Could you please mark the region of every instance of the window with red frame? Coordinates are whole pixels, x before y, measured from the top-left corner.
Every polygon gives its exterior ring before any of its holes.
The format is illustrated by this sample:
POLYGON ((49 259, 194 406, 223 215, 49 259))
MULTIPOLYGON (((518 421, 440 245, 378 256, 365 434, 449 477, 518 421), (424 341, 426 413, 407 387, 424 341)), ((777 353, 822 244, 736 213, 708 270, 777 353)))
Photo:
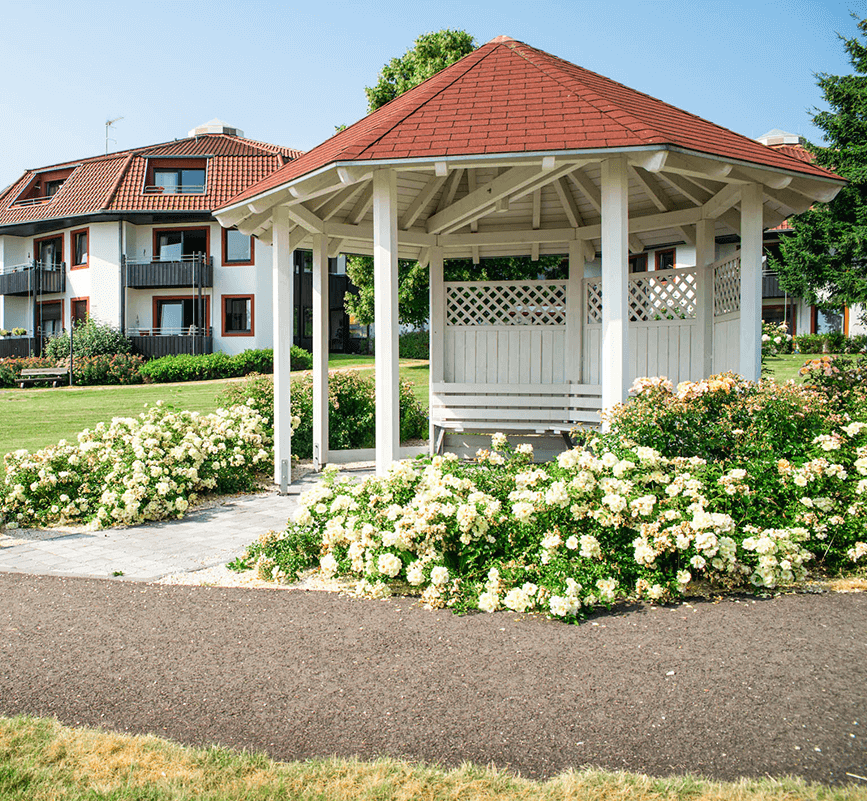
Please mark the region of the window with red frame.
POLYGON ((675 268, 675 248, 657 251, 655 255, 655 270, 666 270, 675 268))
POLYGON ((72 262, 71 267, 74 269, 88 266, 89 233, 88 228, 70 232, 72 255, 71 253, 72 262))

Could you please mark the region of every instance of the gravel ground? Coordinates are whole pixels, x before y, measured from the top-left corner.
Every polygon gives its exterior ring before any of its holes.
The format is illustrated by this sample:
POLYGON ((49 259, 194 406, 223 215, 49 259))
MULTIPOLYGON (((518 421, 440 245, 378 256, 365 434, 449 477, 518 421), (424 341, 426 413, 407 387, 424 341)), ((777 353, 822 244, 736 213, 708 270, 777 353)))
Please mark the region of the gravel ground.
POLYGON ((284 760, 330 755, 392 756, 443 764, 490 763, 537 778, 588 765, 660 775, 689 772, 717 778, 792 774, 827 783, 858 781, 847 774, 867 775, 867 593, 790 594, 768 599, 741 598, 617 609, 575 627, 510 613, 465 615, 423 609, 410 599, 360 600, 333 593, 293 590, 270 592, 237 587, 179 586, 0 573, 0 713, 57 716, 63 723, 139 733, 150 732, 190 744, 214 743, 263 751, 284 760))

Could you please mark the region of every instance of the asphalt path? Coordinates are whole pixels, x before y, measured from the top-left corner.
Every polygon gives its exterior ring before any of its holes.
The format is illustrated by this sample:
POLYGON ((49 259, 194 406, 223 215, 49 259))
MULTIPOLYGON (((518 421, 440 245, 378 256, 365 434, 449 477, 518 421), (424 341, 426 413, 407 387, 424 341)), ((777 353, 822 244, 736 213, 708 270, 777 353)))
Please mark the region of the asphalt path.
POLYGON ((409 599, 363 600, 320 592, 160 585, 122 581, 0 573, 0 714, 54 716, 64 723, 163 736, 191 745, 215 744, 262 751, 282 761, 334 755, 368 758, 385 755, 453 766, 465 761, 499 766, 530 777, 549 777, 571 767, 596 766, 659 775, 690 773, 721 779, 789 774, 824 783, 858 782, 846 774, 867 775, 867 594, 794 594, 765 599, 743 597, 659 607, 641 606, 600 614, 577 627, 512 613, 457 615, 422 609, 409 599))

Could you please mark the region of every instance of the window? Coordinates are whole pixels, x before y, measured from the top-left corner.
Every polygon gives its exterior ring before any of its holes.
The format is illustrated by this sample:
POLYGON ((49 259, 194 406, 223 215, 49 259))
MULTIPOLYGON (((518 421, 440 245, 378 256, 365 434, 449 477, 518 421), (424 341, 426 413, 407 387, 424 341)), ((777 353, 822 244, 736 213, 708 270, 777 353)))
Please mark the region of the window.
POLYGON ((86 322, 89 312, 89 298, 83 297, 85 298, 72 298, 70 312, 72 326, 73 325, 86 322))
POLYGON ((153 302, 153 318, 156 335, 183 335, 191 333, 199 333, 196 328, 207 328, 207 322, 210 316, 209 298, 205 297, 200 299, 190 296, 174 296, 170 297, 154 297, 153 302))
POLYGON ((15 200, 15 205, 32 205, 50 202, 60 189, 66 180, 72 173, 74 167, 60 170, 54 170, 36 175, 15 200))
POLYGON ((666 270, 675 268, 675 248, 657 251, 655 255, 655 270, 666 270))
POLYGON ((188 229, 154 230, 154 261, 176 261, 191 260, 197 256, 209 256, 209 229, 204 228, 200 229, 188 229))
POLYGON ((639 253, 641 254, 629 255, 629 273, 640 273, 647 272, 648 261, 646 253, 639 253))
POLYGON ((45 267, 51 269, 58 269, 62 266, 63 260, 63 236, 61 235, 34 240, 34 253, 35 259, 45 267))
POLYGON ((38 307, 38 327, 40 335, 45 338, 59 334, 63 329, 63 300, 39 302, 38 307))
POLYGON ((241 265, 241 264, 250 265, 254 264, 254 249, 252 237, 243 234, 236 229, 223 229, 223 263, 241 265))
POLYGON ((253 295, 222 295, 223 310, 222 315, 222 336, 254 336, 253 313, 253 295))
POLYGON ((88 228, 70 232, 72 257, 71 269, 86 267, 88 264, 88 243, 89 235, 88 228))
POLYGON ((204 194, 206 190, 206 159, 161 159, 149 162, 144 190, 144 194, 204 194))

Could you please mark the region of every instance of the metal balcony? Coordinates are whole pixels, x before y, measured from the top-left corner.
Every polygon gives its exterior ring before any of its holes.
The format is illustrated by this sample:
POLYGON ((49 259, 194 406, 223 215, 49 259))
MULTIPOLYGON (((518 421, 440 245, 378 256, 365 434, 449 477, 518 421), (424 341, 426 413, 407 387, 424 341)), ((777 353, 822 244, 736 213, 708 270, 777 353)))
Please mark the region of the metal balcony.
POLYGON ((0 295, 26 296, 59 293, 65 292, 65 285, 66 267, 65 263, 53 264, 34 261, 29 261, 21 264, 0 267, 0 295))
POLYGON ((200 255, 195 255, 176 260, 157 260, 139 261, 125 260, 126 286, 131 289, 202 287, 213 287, 213 258, 200 255))

